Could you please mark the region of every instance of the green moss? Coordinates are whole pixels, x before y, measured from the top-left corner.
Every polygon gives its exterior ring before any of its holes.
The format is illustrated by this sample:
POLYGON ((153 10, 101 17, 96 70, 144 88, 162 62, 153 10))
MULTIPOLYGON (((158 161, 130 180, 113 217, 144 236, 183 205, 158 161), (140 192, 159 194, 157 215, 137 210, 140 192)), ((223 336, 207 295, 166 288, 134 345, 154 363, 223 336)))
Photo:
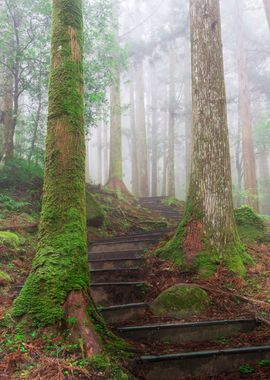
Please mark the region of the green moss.
POLYGON ((207 293, 202 289, 195 285, 191 285, 181 284, 172 287, 166 290, 157 297, 152 304, 151 307, 152 312, 156 315, 164 317, 169 317, 180 318, 195 315, 203 311, 207 305, 209 301, 207 293))
POLYGON ((3 271, 0 271, 0 284, 4 285, 8 284, 12 281, 10 275, 7 273, 3 271))
POLYGON ((53 324, 64 319, 63 305, 69 293, 74 290, 79 290, 87 293, 89 286, 89 274, 86 235, 85 165, 85 141, 84 118, 83 79, 83 41, 82 0, 59 0, 53 2, 51 57, 49 92, 48 127, 47 131, 44 188, 37 254, 33 260, 32 269, 20 294, 14 303, 13 316, 20 317, 26 316, 30 321, 43 325, 53 324))
POLYGON ((173 197, 166 197, 166 198, 162 200, 162 204, 170 207, 184 208, 185 206, 185 202, 183 201, 181 201, 173 197))
POLYGON ((0 232, 0 245, 3 245, 9 248, 11 248, 15 249, 19 246, 20 242, 20 237, 16 234, 11 232, 5 231, 0 232))
MULTIPOLYGON (((239 276, 244 276, 246 272, 246 265, 252 265, 254 263, 251 257, 246 251, 245 246, 243 245, 237 232, 233 227, 231 231, 227 231, 227 235, 230 236, 231 241, 226 243, 222 251, 218 251, 214 244, 210 244, 211 237, 202 237, 202 244, 203 250, 197 253, 191 265, 186 266, 186 259, 183 250, 183 242, 186 235, 186 228, 189 223, 194 220, 198 222, 203 221, 203 215, 199 207, 192 204, 192 197, 188 199, 183 219, 180 223, 174 236, 161 248, 154 253, 164 259, 172 259, 176 265, 183 267, 187 266, 187 269, 195 269, 202 277, 209 278, 215 273, 219 266, 224 266, 229 272, 233 272, 239 276)), ((257 215, 248 207, 244 207, 236 211, 236 219, 238 227, 242 225, 243 232, 250 230, 245 227, 250 226, 253 230, 254 237, 254 227, 265 234, 265 225, 262 219, 257 215)))
POLYGON ((235 216, 238 229, 240 237, 246 242, 250 242, 254 241, 261 242, 266 242, 270 241, 270 237, 264 219, 253 210, 250 206, 245 205, 235 210, 235 216))
POLYGON ((105 215, 105 214, 101 206, 95 198, 94 195, 87 191, 86 194, 86 206, 87 224, 90 226, 97 227, 101 227, 104 221, 105 215))

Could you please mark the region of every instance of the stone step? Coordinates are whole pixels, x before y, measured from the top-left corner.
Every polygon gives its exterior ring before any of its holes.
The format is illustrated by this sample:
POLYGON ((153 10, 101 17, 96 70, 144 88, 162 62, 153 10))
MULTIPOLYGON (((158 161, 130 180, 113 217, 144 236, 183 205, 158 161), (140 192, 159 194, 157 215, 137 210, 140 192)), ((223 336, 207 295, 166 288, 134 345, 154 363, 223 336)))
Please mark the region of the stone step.
POLYGON ((136 374, 146 380, 178 380, 202 376, 213 376, 239 370, 240 367, 249 364, 255 364, 262 360, 270 360, 270 345, 263 346, 259 346, 238 348, 234 348, 219 350, 200 351, 157 356, 142 356, 137 361, 132 363, 133 368, 137 368, 136 374))
POLYGON ((108 259, 94 260, 90 260, 90 267, 93 269, 116 269, 120 267, 123 268, 129 268, 138 267, 142 268, 143 267, 145 262, 144 258, 115 258, 117 259, 113 259, 109 260, 108 259))
POLYGON ((141 302, 144 300, 146 290, 148 286, 146 282, 140 281, 142 282, 136 281, 138 282, 113 282, 109 283, 105 282, 101 283, 92 283, 90 287, 90 291, 93 298, 96 304, 103 306, 107 306, 118 305, 124 304, 132 302, 136 303, 141 302))
POLYGON ((167 233, 172 231, 172 228, 165 228, 167 229, 162 229, 151 232, 133 233, 126 235, 121 235, 119 236, 102 239, 92 241, 92 244, 97 244, 107 242, 125 241, 130 241, 130 239, 136 238, 144 240, 144 238, 158 237, 162 236, 167 233))
POLYGON ((96 260, 108 260, 121 259, 125 260, 134 259, 141 259, 143 254, 145 250, 143 249, 130 249, 128 250, 106 250, 94 252, 91 250, 89 253, 89 261, 96 260))
POLYGON ((128 240, 112 242, 104 243, 98 243, 91 245, 90 250, 92 252, 101 252, 105 250, 106 251, 122 251, 133 250, 137 249, 138 250, 147 248, 153 245, 159 240, 161 239, 157 238, 149 238, 147 239, 135 241, 126 241, 128 240))
POLYGON ((141 326, 135 326, 118 328, 118 333, 124 338, 146 343, 159 342, 167 344, 180 344, 192 342, 213 341, 222 337, 226 338, 237 334, 254 330, 258 325, 255 319, 242 319, 238 320, 233 320, 213 321, 190 323, 180 323, 160 324, 141 326))
POLYGON ((112 324, 116 324, 123 323, 129 321, 135 321, 143 317, 148 309, 148 305, 144 303, 133 303, 129 304, 125 304, 119 305, 103 308, 101 310, 103 316, 108 323, 112 324))
POLYGON ((120 267, 113 269, 95 269, 90 271, 91 273, 91 278, 93 282, 113 282, 117 281, 121 282, 126 281, 142 281, 144 278, 144 274, 145 274, 142 268, 137 267, 125 268, 118 268, 120 267))

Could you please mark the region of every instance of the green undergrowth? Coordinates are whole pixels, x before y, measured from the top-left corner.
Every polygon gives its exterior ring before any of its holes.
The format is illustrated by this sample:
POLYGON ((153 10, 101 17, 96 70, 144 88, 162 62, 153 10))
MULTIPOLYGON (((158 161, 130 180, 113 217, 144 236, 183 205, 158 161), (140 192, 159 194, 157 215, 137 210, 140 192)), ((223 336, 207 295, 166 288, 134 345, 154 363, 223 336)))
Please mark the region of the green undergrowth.
POLYGON ((94 189, 89 186, 88 191, 91 195, 101 214, 102 214, 103 222, 102 226, 96 227, 90 226, 89 233, 99 237, 113 236, 125 233, 146 232, 169 227, 167 222, 163 217, 158 218, 152 214, 150 210, 144 209, 140 207, 136 204, 137 199, 132 194, 110 189, 105 187, 98 190, 94 189))
POLYGON ((167 197, 162 200, 162 204, 167 206, 172 207, 184 209, 185 205, 185 202, 180 200, 173 197, 167 197))

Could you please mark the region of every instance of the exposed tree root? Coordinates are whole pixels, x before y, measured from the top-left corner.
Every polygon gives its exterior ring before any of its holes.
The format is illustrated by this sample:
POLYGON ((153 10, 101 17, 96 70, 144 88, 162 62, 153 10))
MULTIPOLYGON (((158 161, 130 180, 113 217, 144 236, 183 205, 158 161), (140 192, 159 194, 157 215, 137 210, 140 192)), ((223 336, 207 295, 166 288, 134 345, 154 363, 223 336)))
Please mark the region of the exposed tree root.
POLYGON ((125 184, 119 179, 115 177, 111 179, 110 179, 107 184, 106 186, 111 189, 114 190, 120 190, 124 193, 129 193, 129 192, 125 184))
POLYGON ((64 309, 66 313, 68 326, 71 332, 71 339, 75 341, 80 339, 84 356, 88 358, 94 355, 99 353, 101 349, 99 339, 94 327, 87 312, 88 301, 86 297, 82 291, 72 291, 69 295, 64 305, 64 309))

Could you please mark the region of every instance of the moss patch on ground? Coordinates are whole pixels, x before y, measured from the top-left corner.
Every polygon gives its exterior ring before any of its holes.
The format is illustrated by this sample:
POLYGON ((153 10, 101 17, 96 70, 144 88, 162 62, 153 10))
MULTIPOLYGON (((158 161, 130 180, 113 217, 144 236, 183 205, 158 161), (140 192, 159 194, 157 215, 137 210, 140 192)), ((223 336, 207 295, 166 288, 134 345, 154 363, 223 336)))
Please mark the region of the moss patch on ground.
POLYGON ((195 315, 203 311, 207 305, 209 301, 207 293, 202 289, 196 285, 186 284, 180 284, 172 287, 168 289, 163 292, 155 299, 151 305, 151 309, 154 315, 165 317, 181 318, 195 315))
POLYGON ((6 247, 15 249, 19 246, 20 242, 20 237, 16 234, 11 232, 5 231, 0 231, 0 245, 6 246, 6 247))
POLYGON ((240 237, 245 243, 254 242, 270 242, 270 235, 267 228, 266 224, 263 218, 254 211, 250 206, 245 205, 235 210, 235 216, 238 229, 240 237))

